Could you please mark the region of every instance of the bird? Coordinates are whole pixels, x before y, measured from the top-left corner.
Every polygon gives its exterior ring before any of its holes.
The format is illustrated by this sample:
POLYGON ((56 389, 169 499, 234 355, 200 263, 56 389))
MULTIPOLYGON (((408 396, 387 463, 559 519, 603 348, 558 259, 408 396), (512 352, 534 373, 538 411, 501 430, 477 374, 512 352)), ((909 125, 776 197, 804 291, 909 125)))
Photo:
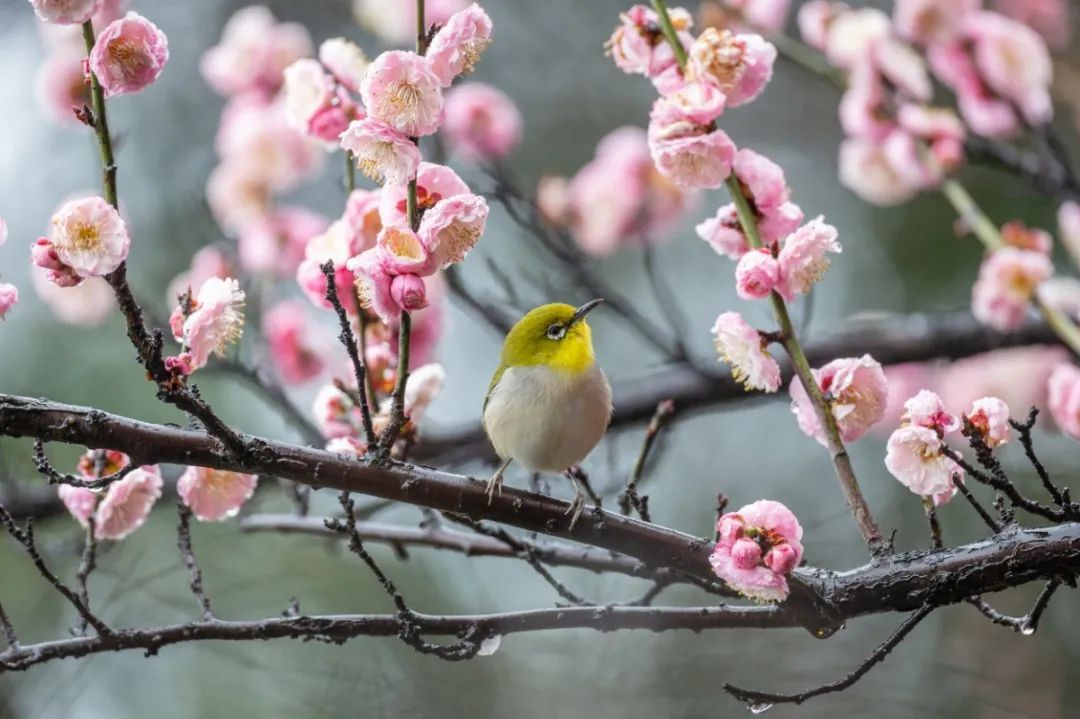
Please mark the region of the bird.
POLYGON ((531 472, 565 473, 575 488, 575 497, 568 511, 571 529, 584 508, 585 496, 579 483, 579 473, 571 470, 587 456, 605 434, 612 415, 612 394, 608 380, 596 361, 587 315, 603 302, 596 298, 578 307, 561 303, 545 304, 530 310, 509 330, 502 347, 500 363, 493 376, 483 405, 483 427, 502 463, 487 484, 489 504, 496 490, 500 492, 505 471, 514 460, 531 472))

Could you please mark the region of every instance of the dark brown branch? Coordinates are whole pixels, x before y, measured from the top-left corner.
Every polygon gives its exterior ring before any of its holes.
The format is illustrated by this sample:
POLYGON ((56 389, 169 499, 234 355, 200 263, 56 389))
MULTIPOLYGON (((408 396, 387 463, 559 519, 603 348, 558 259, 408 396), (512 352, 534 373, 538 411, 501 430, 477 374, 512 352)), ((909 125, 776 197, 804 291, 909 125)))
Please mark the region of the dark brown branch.
MULTIPOLYGON (((943 445, 942 450, 943 454, 951 459, 965 471, 969 477, 1000 492, 1009 499, 1013 506, 1019 507, 1034 515, 1039 516, 1054 522, 1061 522, 1076 518, 1064 509, 1057 510, 1023 496, 1011 481, 1002 474, 981 470, 965 460, 960 454, 948 447, 943 445)), ((977 439, 972 437, 972 445, 975 446, 977 439)))
POLYGON ((373 447, 377 439, 373 428, 372 415, 367 391, 365 359, 360 356, 351 323, 337 292, 334 263, 331 259, 319 267, 327 279, 326 296, 338 317, 340 331, 338 338, 345 348, 351 362, 357 387, 356 391, 359 401, 364 435, 369 447, 373 447))
MULTIPOLYGON (((87 525, 85 529, 85 536, 84 547, 76 577, 76 586, 78 595, 84 606, 90 607, 88 583, 90 574, 96 569, 97 549, 96 529, 94 517, 92 513, 87 519, 87 525)), ((85 615, 80 614, 77 629, 79 635, 85 635, 87 628, 87 620, 85 615)))
POLYGON ((795 694, 781 694, 742 689, 728 683, 724 683, 724 689, 737 699, 748 704, 754 713, 759 713, 774 704, 781 703, 801 704, 811 698, 824 694, 841 691, 853 685, 877 664, 883 661, 892 650, 924 619, 933 611, 934 607, 927 605, 914 612, 862 663, 841 680, 795 694))
MULTIPOLYGON (((1039 344, 1059 344, 1060 340, 1044 323, 1034 322, 1014 333, 998 333, 980 325, 967 310, 932 314, 901 316, 850 322, 845 329, 827 338, 806 344, 805 351, 811 364, 816 367, 839 357, 859 356, 868 352, 884 365, 904 362, 962 358, 998 349, 1039 344)), ((786 397, 785 393, 749 393, 718 366, 715 374, 703 374, 683 364, 677 364, 614 384, 614 412, 611 425, 613 429, 650 420, 659 401, 672 399, 683 414, 734 401, 747 402, 763 401, 786 397)), ((421 461, 442 466, 453 462, 496 459, 482 428, 477 423, 459 430, 427 436, 416 448, 415 457, 421 461)), ((782 374, 785 384, 791 377, 790 364, 781 361, 782 374)))
POLYGON ((46 477, 51 485, 64 484, 75 487, 96 490, 104 489, 114 482, 119 481, 141 466, 141 463, 130 457, 126 465, 114 473, 108 476, 87 480, 77 476, 59 472, 50 463, 45 453, 44 443, 39 440, 34 441, 33 457, 35 466, 39 473, 46 477))
POLYGON ((1010 420, 1011 426, 1017 431, 1018 440, 1024 449, 1026 457, 1035 470, 1042 484, 1056 505, 1063 507, 1069 503, 1067 489, 1063 491, 1052 482, 1046 469, 1035 453, 1032 435, 1032 430, 1036 422, 1039 411, 1037 407, 1032 406, 1027 419, 1023 422, 1010 420))
POLYGON ((202 621, 213 621, 214 617, 209 598, 204 590, 202 573, 195 557, 192 545, 190 522, 192 514, 191 510, 181 502, 178 502, 178 536, 177 543, 181 558, 189 574, 190 579, 189 584, 191 591, 199 605, 202 621))
POLYGON ((1039 622, 1053 595, 1061 584, 1059 580, 1055 579, 1048 582, 1037 598, 1031 610, 1026 615, 1018 617, 1006 615, 995 609, 980 597, 972 597, 968 601, 993 623, 1010 628, 1017 632, 1027 635, 1034 634, 1038 627, 1039 622))

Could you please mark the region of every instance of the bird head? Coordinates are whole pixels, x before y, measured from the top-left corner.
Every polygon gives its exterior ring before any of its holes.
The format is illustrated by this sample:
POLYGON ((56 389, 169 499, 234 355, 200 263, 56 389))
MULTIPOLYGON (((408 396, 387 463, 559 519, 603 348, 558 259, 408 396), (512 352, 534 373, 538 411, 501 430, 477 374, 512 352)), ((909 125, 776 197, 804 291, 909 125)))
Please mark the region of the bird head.
POLYGON ((567 304, 557 303, 542 305, 531 310, 512 327, 506 338, 502 353, 503 367, 544 365, 556 370, 572 373, 584 371, 595 361, 590 328, 585 319, 586 315, 601 303, 602 299, 596 299, 576 308, 567 304))

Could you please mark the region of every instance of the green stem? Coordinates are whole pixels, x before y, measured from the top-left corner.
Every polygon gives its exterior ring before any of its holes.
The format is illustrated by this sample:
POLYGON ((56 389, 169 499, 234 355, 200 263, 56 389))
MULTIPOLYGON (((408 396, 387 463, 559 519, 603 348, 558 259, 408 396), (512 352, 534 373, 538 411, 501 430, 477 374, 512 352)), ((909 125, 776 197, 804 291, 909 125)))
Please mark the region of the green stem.
MULTIPOLYGON (((116 174, 116 167, 108 124, 103 88, 95 74, 90 72, 91 99, 93 118, 93 127, 97 136, 103 173, 103 187, 105 198, 114 208, 118 209, 118 198, 116 174)), ((82 24, 82 28, 85 45, 88 56, 92 52, 95 42, 95 36, 92 21, 88 20, 82 24)))
POLYGON ((355 176, 355 159, 351 152, 346 150, 344 154, 345 156, 345 187, 348 195, 352 194, 356 187, 355 176))
MULTIPOLYGON (((824 431, 827 447, 831 456, 835 473, 839 481, 847 503, 852 512, 863 538, 872 552, 876 553, 881 549, 882 541, 881 534, 860 488, 830 404, 822 393, 799 341, 785 301, 778 293, 772 292, 771 301, 776 319, 779 325, 781 342, 792 363, 793 369, 806 391, 824 431)), ((732 174, 725 183, 735 205, 740 224, 751 248, 762 248, 763 243, 754 212, 736 177, 732 174)), ((653 6, 658 13, 661 27, 681 66, 685 66, 686 54, 674 31, 663 0, 653 0, 653 6)))

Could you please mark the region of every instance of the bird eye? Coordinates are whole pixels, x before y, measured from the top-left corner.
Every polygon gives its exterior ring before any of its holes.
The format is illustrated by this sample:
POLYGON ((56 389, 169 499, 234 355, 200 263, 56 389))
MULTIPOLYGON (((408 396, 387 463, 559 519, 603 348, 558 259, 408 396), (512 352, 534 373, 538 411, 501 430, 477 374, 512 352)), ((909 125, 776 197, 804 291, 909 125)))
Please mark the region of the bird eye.
POLYGON ((546 335, 549 339, 556 340, 562 340, 566 332, 566 326, 556 323, 551 325, 547 328, 546 335))

